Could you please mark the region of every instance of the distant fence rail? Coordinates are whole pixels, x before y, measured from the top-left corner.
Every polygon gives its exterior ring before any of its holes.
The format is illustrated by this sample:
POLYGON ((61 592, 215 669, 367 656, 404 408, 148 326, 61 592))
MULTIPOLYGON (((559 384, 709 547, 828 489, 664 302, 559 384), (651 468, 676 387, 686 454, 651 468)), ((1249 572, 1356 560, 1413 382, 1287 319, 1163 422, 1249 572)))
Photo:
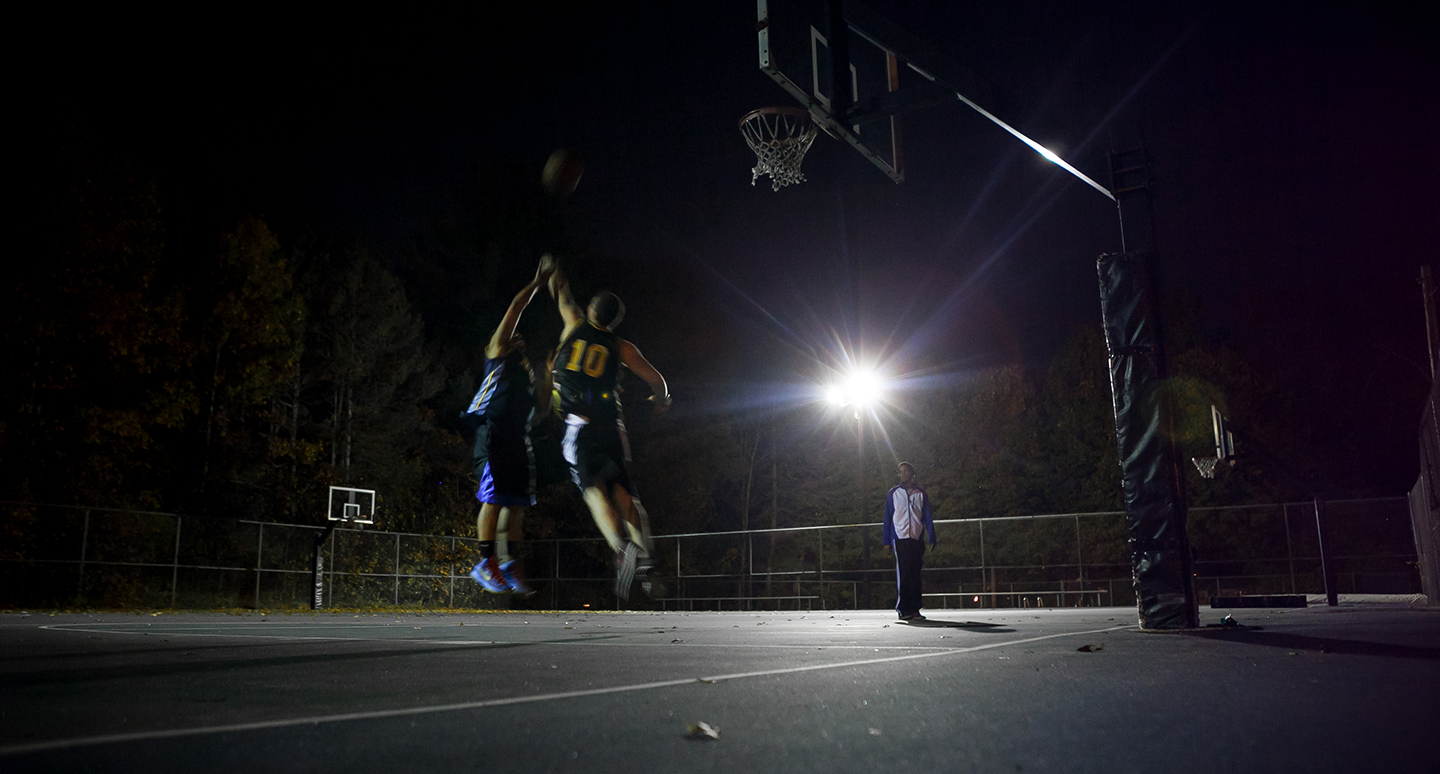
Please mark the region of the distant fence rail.
MULTIPOLYGON (((4 607, 305 608, 311 604, 313 548, 324 527, 155 512, 0 502, 0 572, 4 607)), ((642 609, 770 608, 812 606, 835 609, 889 607, 894 600, 893 561, 882 545, 879 523, 656 535, 657 571, 669 589, 663 602, 633 596, 627 607, 642 609)), ((1008 607, 1134 603, 1123 512, 1101 512, 937 520, 938 547, 925 555, 924 585, 939 607, 1008 607)), ((339 527, 324 541, 324 605, 345 607, 501 608, 512 604, 551 609, 614 609, 608 549, 598 537, 526 540, 522 556, 536 596, 524 603, 485 593, 466 576, 479 551, 475 538, 339 527)), ((1323 593, 1323 583, 1312 503, 1282 503, 1190 510, 1190 530, 1200 598, 1229 593, 1323 593)), ((1326 502, 1340 593, 1418 593, 1420 588, 1406 497, 1326 502)))

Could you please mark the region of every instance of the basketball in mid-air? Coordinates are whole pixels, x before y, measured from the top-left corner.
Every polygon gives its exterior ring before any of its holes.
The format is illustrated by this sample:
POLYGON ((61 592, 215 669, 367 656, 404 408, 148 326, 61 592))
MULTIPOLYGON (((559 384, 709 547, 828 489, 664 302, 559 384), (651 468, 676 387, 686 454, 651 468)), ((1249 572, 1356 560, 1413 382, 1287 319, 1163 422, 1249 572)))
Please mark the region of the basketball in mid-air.
POLYGON ((575 190, 584 169, 577 154, 567 149, 559 149, 551 154, 542 172, 541 181, 545 191, 558 200, 567 198, 575 190))

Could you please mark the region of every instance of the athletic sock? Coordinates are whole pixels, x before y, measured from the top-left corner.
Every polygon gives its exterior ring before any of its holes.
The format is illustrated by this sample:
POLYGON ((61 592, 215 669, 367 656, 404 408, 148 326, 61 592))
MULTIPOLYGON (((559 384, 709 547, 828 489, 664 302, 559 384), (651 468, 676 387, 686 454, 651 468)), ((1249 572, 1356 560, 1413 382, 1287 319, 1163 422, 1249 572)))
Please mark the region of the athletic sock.
POLYGON ((642 564, 647 564, 650 556, 642 532, 633 525, 626 522, 626 526, 628 535, 628 542, 634 544, 637 549, 637 556, 642 564))
POLYGON ((480 552, 482 560, 487 559, 495 555, 496 541, 492 540, 488 541, 482 539, 479 543, 480 552))
POLYGON ((512 558, 520 553, 519 545, 520 541, 516 540, 497 541, 499 544, 497 551, 497 555, 501 564, 508 563, 512 558))

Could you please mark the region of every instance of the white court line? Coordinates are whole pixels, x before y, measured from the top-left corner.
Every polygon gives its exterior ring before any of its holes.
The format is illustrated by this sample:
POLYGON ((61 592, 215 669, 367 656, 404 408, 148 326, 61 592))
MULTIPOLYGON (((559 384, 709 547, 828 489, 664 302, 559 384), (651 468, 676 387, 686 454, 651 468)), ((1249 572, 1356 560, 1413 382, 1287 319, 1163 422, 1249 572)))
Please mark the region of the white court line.
MULTIPOLYGON (((502 645, 634 647, 673 647, 677 644, 697 648, 727 648, 812 650, 822 648, 836 650, 927 650, 948 651, 952 649, 942 646, 882 646, 851 644, 834 644, 819 646, 812 644, 735 644, 623 642, 615 642, 599 639, 571 639, 564 641, 542 640, 488 640, 375 638, 274 634, 241 634, 218 632, 195 632, 160 629, 148 631, 89 628, 83 630, 67 628, 74 626, 111 626, 115 624, 56 624, 37 627, 46 630, 73 633, 87 632, 125 636, 148 635, 154 636, 195 637, 308 641, 383 643, 402 643, 437 646, 453 645, 496 646, 502 645)), ((589 637, 605 637, 625 634, 640 636, 651 634, 665 636, 669 632, 618 632, 592 633, 589 637)))
POLYGON ((366 642, 385 643, 404 643, 422 645, 483 645, 510 644, 497 641, 457 640, 450 641, 427 639, 373 638, 322 636, 272 635, 192 632, 165 630, 144 631, 136 630, 92 629, 67 629, 68 625, 49 625, 37 627, 41 629, 71 633, 97 633, 130 636, 142 635, 184 637, 219 637, 241 639, 261 639, 295 641, 366 642))
POLYGON ((85 737, 0 747, 0 755, 12 755, 99 745, 273 729, 461 711, 648 690, 700 683, 716 683, 758 677, 784 675, 823 670, 874 665, 962 654, 1059 638, 1098 634, 1137 627, 1131 624, 1094 630, 1060 633, 934 652, 868 659, 839 663, 786 668, 663 681, 479 701, 421 707, 325 715, 268 721, 85 737))

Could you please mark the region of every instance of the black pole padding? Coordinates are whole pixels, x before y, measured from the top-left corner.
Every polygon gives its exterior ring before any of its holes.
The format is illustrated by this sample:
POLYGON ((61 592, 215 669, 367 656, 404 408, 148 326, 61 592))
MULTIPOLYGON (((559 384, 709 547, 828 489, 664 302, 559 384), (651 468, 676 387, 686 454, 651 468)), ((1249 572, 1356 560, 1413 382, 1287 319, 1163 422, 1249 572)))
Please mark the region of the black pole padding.
POLYGON ((324 605, 324 567, 323 546, 335 529, 337 522, 332 522, 314 539, 312 569, 312 584, 313 592, 311 600, 311 610, 317 610, 322 609, 324 605))
POLYGON ((1335 575, 1335 569, 1331 551, 1332 542, 1329 538, 1324 498, 1317 494, 1314 498, 1314 506, 1323 580, 1327 602, 1328 606, 1334 607, 1338 605, 1338 590, 1335 575))
POLYGON ((1097 263, 1104 330, 1107 345, 1117 444, 1122 479, 1133 581, 1141 627, 1150 630, 1197 628, 1198 620, 1183 482, 1173 441, 1172 411, 1163 388, 1166 374, 1153 291, 1143 255, 1130 253, 1102 255, 1097 263))

